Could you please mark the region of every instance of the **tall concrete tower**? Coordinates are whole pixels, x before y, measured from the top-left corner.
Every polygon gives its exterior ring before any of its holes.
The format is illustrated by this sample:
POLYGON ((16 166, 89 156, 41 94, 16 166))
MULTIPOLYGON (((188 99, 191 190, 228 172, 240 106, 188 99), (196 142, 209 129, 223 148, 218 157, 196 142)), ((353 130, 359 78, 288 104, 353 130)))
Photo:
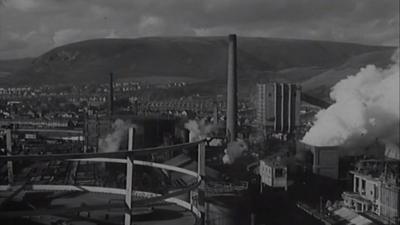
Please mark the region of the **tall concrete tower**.
POLYGON ((266 128, 271 129, 276 132, 289 133, 293 132, 299 124, 299 116, 301 96, 301 86, 293 84, 279 83, 260 83, 256 85, 258 90, 257 111, 257 117, 259 124, 266 128))
POLYGON ((236 140, 237 133, 236 129, 237 125, 237 50, 236 35, 234 34, 229 35, 228 52, 228 56, 227 79, 227 114, 226 131, 226 135, 229 143, 236 140))

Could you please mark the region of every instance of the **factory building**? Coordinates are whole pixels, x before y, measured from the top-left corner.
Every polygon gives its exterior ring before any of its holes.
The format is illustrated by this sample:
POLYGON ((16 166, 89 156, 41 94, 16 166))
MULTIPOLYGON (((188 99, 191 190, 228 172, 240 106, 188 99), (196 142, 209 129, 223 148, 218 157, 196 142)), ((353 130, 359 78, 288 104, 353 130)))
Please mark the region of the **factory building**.
POLYGON ((259 169, 259 173, 261 178, 260 187, 260 191, 262 192, 263 191, 263 187, 266 186, 273 188, 284 188, 286 191, 288 187, 288 172, 286 160, 279 156, 277 157, 271 157, 260 161, 259 169))
MULTIPOLYGON (((88 149, 92 151, 99 151, 99 140, 104 138, 113 133, 113 126, 116 120, 120 119, 126 124, 132 124, 136 127, 135 141, 134 139, 135 148, 152 147, 158 146, 166 144, 166 138, 173 138, 176 133, 179 133, 179 124, 176 119, 162 118, 153 117, 155 118, 136 116, 130 116, 114 115, 113 119, 105 118, 92 118, 87 120, 85 126, 85 143, 88 149)), ((127 146, 119 146, 123 149, 127 146)), ((183 135, 183 133, 178 135, 183 135)))
POLYGON ((359 162, 355 170, 351 172, 353 175, 353 192, 344 192, 342 196, 344 200, 344 205, 348 208, 358 213, 369 213, 376 216, 385 223, 392 224, 398 224, 400 213, 400 161, 396 160, 364 160, 359 162))
POLYGON ((97 151, 99 147, 99 139, 104 137, 111 132, 112 121, 109 119, 104 119, 92 118, 86 120, 84 129, 85 131, 85 144, 88 149, 92 149, 95 151, 97 151))
POLYGON ((299 124, 299 115, 301 91, 301 87, 294 84, 278 83, 260 83, 256 85, 258 90, 257 109, 257 118, 260 124, 264 127, 268 129, 273 129, 273 131, 283 133, 292 133, 299 124))
POLYGON ((11 119, 13 120, 2 119, 0 122, 0 126, 4 127, 12 125, 12 126, 20 128, 64 128, 73 127, 73 123, 68 119, 54 119, 50 120, 40 119, 11 119))

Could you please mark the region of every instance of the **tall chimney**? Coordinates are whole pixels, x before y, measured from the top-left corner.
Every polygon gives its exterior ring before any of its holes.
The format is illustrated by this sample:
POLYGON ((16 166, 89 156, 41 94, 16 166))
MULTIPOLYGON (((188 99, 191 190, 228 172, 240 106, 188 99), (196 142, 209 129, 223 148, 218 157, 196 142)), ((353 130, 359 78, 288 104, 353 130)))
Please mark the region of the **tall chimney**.
POLYGON ((227 82, 227 112, 226 135, 229 142, 235 141, 237 133, 236 134, 237 118, 237 71, 236 40, 236 35, 234 34, 229 35, 228 54, 227 82))
MULTIPOLYGON (((11 131, 12 130, 8 129, 6 131, 6 152, 7 156, 13 155, 12 154, 12 140, 11 131)), ((13 162, 11 161, 7 161, 7 166, 8 178, 8 182, 11 186, 14 182, 14 175, 13 162)))
POLYGON ((218 125, 218 104, 215 100, 214 102, 213 109, 213 123, 214 125, 218 125))
POLYGON ((110 118, 111 118, 113 114, 113 112, 114 108, 113 110, 114 95, 113 82, 114 76, 112 72, 110 73, 109 88, 109 113, 108 111, 110 118))

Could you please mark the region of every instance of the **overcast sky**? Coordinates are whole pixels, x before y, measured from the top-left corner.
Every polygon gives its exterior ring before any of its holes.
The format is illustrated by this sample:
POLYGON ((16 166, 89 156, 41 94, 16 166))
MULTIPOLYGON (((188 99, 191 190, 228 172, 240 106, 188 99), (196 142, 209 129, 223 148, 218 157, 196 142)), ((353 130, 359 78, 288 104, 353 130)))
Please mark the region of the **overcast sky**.
POLYGON ((399 0, 0 0, 0 59, 37 56, 54 47, 77 41, 95 38, 133 38, 147 36, 164 36, 168 35, 179 36, 189 36, 226 35, 231 32, 244 36, 294 38, 339 41, 378 45, 399 45, 399 0))

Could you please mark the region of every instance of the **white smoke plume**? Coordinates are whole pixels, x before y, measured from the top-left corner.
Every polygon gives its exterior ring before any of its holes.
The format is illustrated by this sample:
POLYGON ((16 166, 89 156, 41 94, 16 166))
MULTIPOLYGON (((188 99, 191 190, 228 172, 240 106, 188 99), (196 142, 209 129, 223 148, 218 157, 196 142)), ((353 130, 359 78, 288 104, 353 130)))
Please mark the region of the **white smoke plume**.
POLYGON ((398 49, 392 58, 395 63, 385 68, 378 68, 373 65, 369 65, 363 68, 356 74, 338 82, 331 90, 330 97, 336 102, 328 108, 317 113, 314 124, 302 140, 309 145, 322 146, 331 146, 338 145, 350 147, 354 146, 361 147, 369 145, 377 139, 387 143, 395 143, 398 147, 399 141, 399 120, 400 116, 399 107, 399 51, 398 49))
POLYGON ((247 145, 243 140, 239 139, 236 141, 228 143, 227 147, 228 148, 224 150, 225 154, 222 159, 224 164, 233 164, 237 158, 238 158, 244 154, 242 153, 248 149, 247 145))
POLYGON ((126 122, 120 119, 117 119, 112 125, 112 132, 105 137, 106 138, 99 139, 99 148, 100 152, 114 152, 118 151, 122 140, 124 135, 128 134, 127 133, 128 128, 132 126, 130 122, 126 122))
POLYGON ((194 142, 202 140, 210 136, 210 135, 215 129, 215 125, 209 122, 204 118, 202 119, 197 121, 195 120, 190 120, 184 125, 186 129, 188 129, 190 132, 189 137, 190 135, 190 142, 194 142))

